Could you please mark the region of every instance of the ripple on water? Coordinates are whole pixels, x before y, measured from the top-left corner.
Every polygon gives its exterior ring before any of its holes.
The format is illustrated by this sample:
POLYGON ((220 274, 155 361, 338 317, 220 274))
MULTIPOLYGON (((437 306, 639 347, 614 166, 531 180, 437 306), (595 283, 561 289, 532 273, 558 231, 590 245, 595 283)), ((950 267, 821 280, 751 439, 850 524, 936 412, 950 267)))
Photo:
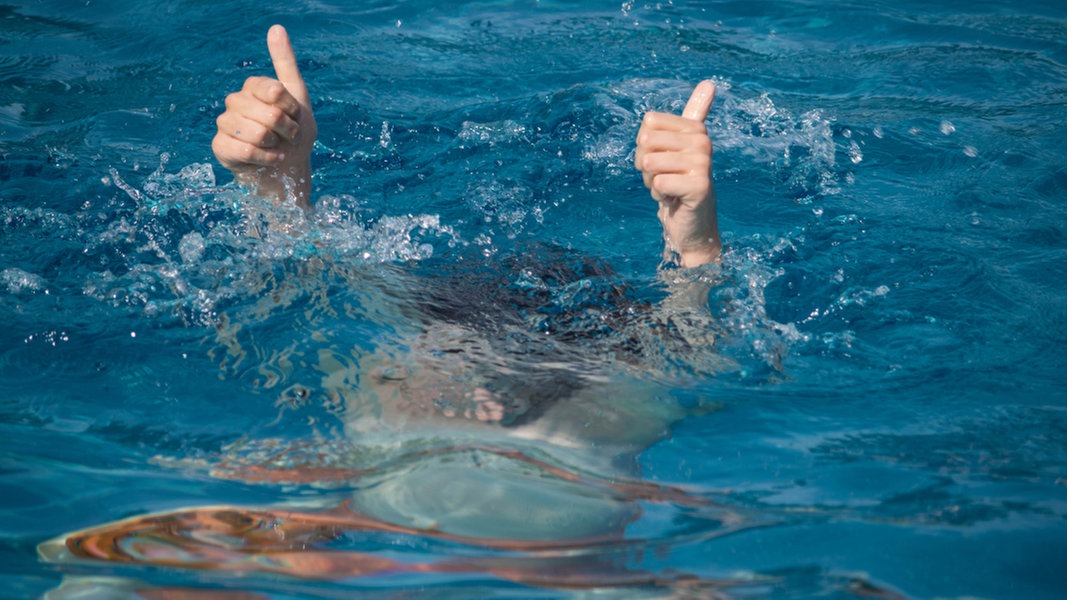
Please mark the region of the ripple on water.
MULTIPOLYGON (((3 199, 0 222, 7 260, 0 268, 0 305, 11 317, 0 351, 3 427, 11 451, 0 463, 16 488, 3 490, 22 567, 52 578, 69 569, 34 564, 31 544, 60 531, 186 503, 339 502, 359 485, 324 481, 352 464, 403 469, 420 460, 372 458, 339 431, 340 391, 359 387, 364 355, 425 325, 426 280, 396 273, 438 276, 441 265, 508 278, 538 332, 506 337, 515 358, 491 364, 525 373, 553 326, 605 336, 603 297, 619 280, 643 300, 666 295, 635 257, 661 244, 644 189, 629 163, 641 112, 680 109, 694 78, 718 75, 720 98, 711 118, 728 250, 710 298, 716 320, 705 345, 678 352, 649 333, 643 351, 663 353, 640 374, 694 405, 725 409, 681 424, 686 432, 641 455, 648 474, 691 483, 685 492, 712 505, 638 500, 643 513, 619 553, 591 551, 602 564, 649 565, 667 578, 684 569, 719 579, 708 595, 894 596, 894 591, 833 571, 838 566, 936 582, 915 595, 983 594, 978 574, 1041 561, 1027 527, 1058 534, 1065 434, 1060 401, 1066 319, 1061 298, 1063 173, 1047 166, 1058 162, 1062 22, 983 6, 954 11, 846 7, 832 14, 818 7, 738 2, 692 7, 632 3, 584 14, 570 2, 541 2, 531 14, 505 3, 370 2, 355 8, 323 1, 294 21, 295 40, 334 149, 316 149, 316 210, 306 216, 263 208, 235 189, 220 190, 203 162, 221 96, 245 75, 269 73, 258 23, 234 26, 227 11, 189 11, 184 5, 93 0, 90 6, 0 8, 19 58, 0 58, 3 199), (642 273, 601 284, 591 277, 555 284, 536 271, 507 270, 524 237, 558 242, 642 273), (216 479, 252 467, 269 474, 255 484, 216 479), (986 526, 1013 529, 1005 546, 978 539, 986 526), (164 148, 187 168, 155 167, 164 148), (887 561, 884 547, 915 549, 887 561), (248 48, 226 43, 248 32, 248 48)), ((323 541, 326 550, 394 554, 432 562, 473 553, 425 535, 373 538, 355 533, 323 541)), ((368 586, 424 585, 459 598, 500 585, 491 572, 390 576, 368 586)), ((354 580, 302 583, 226 576, 225 583, 310 595, 351 593, 354 580)), ((506 293, 477 285, 446 308, 481 327, 506 293)), ((144 578, 204 587, 206 579, 174 570, 144 578)), ((523 562, 524 573, 567 571, 557 563, 523 562)), ((593 582, 621 582, 629 573, 592 571, 593 582)), ((490 365, 494 347, 463 350, 490 365)), ((588 361, 603 359, 589 344, 574 351, 588 361)), ((654 328, 629 312, 624 324, 654 328)))

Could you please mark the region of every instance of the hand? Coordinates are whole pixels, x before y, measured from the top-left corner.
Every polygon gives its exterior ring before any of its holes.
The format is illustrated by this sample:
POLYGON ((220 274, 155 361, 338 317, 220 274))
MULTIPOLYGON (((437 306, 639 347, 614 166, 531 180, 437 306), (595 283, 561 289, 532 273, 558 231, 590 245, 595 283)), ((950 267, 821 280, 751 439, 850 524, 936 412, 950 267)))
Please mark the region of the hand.
POLYGON ((226 97, 226 110, 217 119, 218 130, 211 146, 220 164, 233 172, 236 179, 261 195, 281 201, 287 197, 285 177, 291 179, 289 183, 299 205, 308 207, 310 199, 310 155, 318 132, 306 86, 299 71, 288 34, 282 26, 276 24, 268 31, 267 44, 277 79, 265 77, 249 77, 241 90, 226 97))
POLYGON ((668 246, 679 255, 682 267, 691 267, 718 261, 722 249, 718 230, 714 186, 711 178, 712 146, 704 123, 715 95, 715 85, 710 81, 704 81, 696 86, 681 116, 655 112, 646 113, 638 133, 635 166, 642 173, 644 182, 659 205, 658 214, 668 246))

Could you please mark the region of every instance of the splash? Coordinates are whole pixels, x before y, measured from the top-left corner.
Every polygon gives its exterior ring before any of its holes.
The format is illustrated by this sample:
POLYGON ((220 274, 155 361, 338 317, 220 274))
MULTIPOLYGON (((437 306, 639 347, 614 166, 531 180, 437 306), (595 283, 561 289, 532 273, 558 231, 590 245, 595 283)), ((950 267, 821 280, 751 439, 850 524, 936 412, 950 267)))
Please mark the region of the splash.
MULTIPOLYGON (((743 157, 745 163, 769 167, 789 186, 797 202, 810 203, 823 196, 841 193, 841 180, 849 180, 848 172, 842 172, 838 162, 838 155, 847 157, 852 165, 863 161, 863 151, 847 128, 835 132, 833 117, 821 109, 815 108, 796 114, 781 105, 766 92, 754 96, 744 90, 735 91, 730 81, 716 78, 716 100, 709 117, 708 130, 714 144, 717 164, 725 162, 726 168, 717 167, 716 172, 730 172, 737 168, 735 156, 743 157)), ((610 94, 601 94, 596 97, 597 110, 607 122, 603 131, 584 150, 586 160, 614 169, 630 169, 633 156, 633 137, 643 115, 650 110, 680 113, 691 90, 691 84, 674 80, 636 79, 621 82, 613 87, 610 94)))
MULTIPOLYGON (((809 110, 797 116, 775 103, 766 92, 755 97, 740 97, 730 93, 730 86, 719 84, 719 95, 723 100, 723 106, 713 115, 712 130, 717 152, 737 152, 757 163, 771 165, 781 171, 789 186, 799 194, 798 201, 807 203, 825 195, 833 195, 840 192, 839 178, 836 169, 837 142, 834 137, 833 120, 820 109, 809 110)), ((862 153, 857 143, 846 140, 844 150, 854 164, 862 161, 862 153)))
POLYGON ((109 268, 89 274, 81 290, 88 296, 117 307, 133 308, 150 317, 177 317, 190 326, 214 325, 221 306, 250 298, 259 291, 247 281, 259 281, 280 262, 296 263, 312 258, 358 264, 424 260, 434 255, 434 243, 456 244, 459 236, 436 215, 370 215, 358 200, 349 196, 325 196, 310 214, 294 206, 263 203, 237 187, 217 187, 211 164, 193 163, 174 173, 167 172, 168 154, 162 154, 159 167, 138 185, 126 181, 114 167, 103 181, 120 189, 134 204, 121 209, 99 230, 80 230, 88 254, 100 255, 109 268))
POLYGON ((768 367, 772 374, 783 374, 785 359, 796 344, 807 341, 810 337, 798 329, 794 323, 783 323, 772 318, 767 311, 766 290, 770 284, 785 272, 774 265, 774 258, 793 249, 793 241, 785 236, 776 240, 748 240, 749 246, 741 245, 724 253, 724 275, 734 285, 722 285, 712 290, 710 302, 724 329, 732 334, 723 340, 722 349, 739 358, 739 375, 746 378, 759 375, 766 376, 768 367), (746 359, 746 355, 757 360, 746 359))
POLYGON ((42 291, 46 288, 46 282, 43 277, 17 268, 12 267, 0 270, 0 286, 10 294, 34 293, 42 291))

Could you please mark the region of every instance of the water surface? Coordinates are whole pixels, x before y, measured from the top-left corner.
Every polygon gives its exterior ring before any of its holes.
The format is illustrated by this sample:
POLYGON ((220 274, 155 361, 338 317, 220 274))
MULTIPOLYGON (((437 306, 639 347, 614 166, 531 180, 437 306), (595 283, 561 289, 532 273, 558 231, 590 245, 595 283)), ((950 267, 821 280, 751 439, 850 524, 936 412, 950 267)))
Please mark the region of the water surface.
POLYGON ((5 598, 74 595, 79 586, 134 598, 175 589, 245 590, 276 598, 429 593, 444 597, 567 597, 579 593, 534 574, 575 572, 575 581, 655 597, 688 581, 731 597, 917 597, 1056 598, 1064 590, 1067 415, 1064 395, 1066 170, 1062 136, 1067 98, 1067 17, 1058 3, 952 2, 754 3, 474 2, 121 3, 0 5, 0 305, 1 553, 5 598), (426 572, 327 573, 310 564, 287 574, 92 562, 53 564, 38 559, 38 544, 64 534, 129 518, 194 507, 235 506, 322 514, 364 490, 409 480, 451 491, 439 465, 457 445, 466 461, 509 472, 515 459, 486 448, 521 450, 527 470, 549 483, 529 494, 575 494, 623 507, 613 538, 583 545, 582 560, 552 562, 534 553, 435 537, 422 530, 307 537, 311 549, 418 564, 465 564, 426 572), (549 390, 594 390, 627 406, 652 406, 665 427, 635 445, 562 450, 462 426, 421 433, 400 450, 353 427, 358 397, 379 357, 419 357, 418 334, 427 326, 476 330, 500 361, 476 352, 477 376, 504 388, 526 378, 549 390), (713 284, 695 336, 671 336, 652 327, 678 272, 659 270, 661 242, 653 206, 631 166, 632 140, 645 110, 680 110, 693 83, 710 76, 720 87, 709 121, 726 255, 721 269, 700 274, 713 284), (317 210, 288 235, 265 227, 264 220, 301 216, 264 214, 212 160, 209 144, 224 96, 250 75, 269 73, 264 34, 277 21, 290 29, 322 131, 314 157, 317 210), (581 479, 570 489, 556 467, 581 479))

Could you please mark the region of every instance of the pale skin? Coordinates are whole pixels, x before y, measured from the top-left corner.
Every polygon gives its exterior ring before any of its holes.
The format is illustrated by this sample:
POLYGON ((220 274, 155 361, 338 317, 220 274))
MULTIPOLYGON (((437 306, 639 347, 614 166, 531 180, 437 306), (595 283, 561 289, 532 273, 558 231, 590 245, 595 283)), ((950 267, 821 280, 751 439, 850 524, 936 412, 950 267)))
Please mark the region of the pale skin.
POLYGON ((288 197, 287 188, 299 206, 310 207, 311 152, 318 133, 306 86, 300 73, 288 34, 282 26, 276 24, 268 31, 267 44, 277 78, 249 77, 241 90, 226 97, 226 110, 217 119, 218 131, 211 146, 219 162, 232 172, 240 183, 254 190, 258 195, 282 202, 288 197))
MULTIPOLYGON (((249 77, 240 91, 226 97, 226 109, 217 119, 218 130, 211 146, 219 162, 233 173, 237 180, 260 196, 280 202, 290 198, 304 208, 310 207, 311 153, 318 132, 306 85, 300 73, 288 34, 282 26, 276 24, 268 31, 267 42, 276 77, 249 77)), ((694 267, 719 261, 721 251, 716 212, 715 192, 711 176, 712 146, 704 123, 715 95, 715 85, 708 80, 697 85, 681 115, 650 111, 645 115, 636 140, 635 165, 659 208, 657 214, 662 224, 667 248, 676 254, 681 267, 694 267)))
POLYGON ((704 124, 715 95, 715 85, 710 81, 704 81, 696 86, 681 115, 657 112, 647 112, 638 133, 635 164, 652 196, 659 203, 658 216, 663 226, 666 243, 678 256, 682 267, 694 267, 718 261, 721 253, 721 243, 718 231, 715 194, 711 175, 712 145, 704 124))

